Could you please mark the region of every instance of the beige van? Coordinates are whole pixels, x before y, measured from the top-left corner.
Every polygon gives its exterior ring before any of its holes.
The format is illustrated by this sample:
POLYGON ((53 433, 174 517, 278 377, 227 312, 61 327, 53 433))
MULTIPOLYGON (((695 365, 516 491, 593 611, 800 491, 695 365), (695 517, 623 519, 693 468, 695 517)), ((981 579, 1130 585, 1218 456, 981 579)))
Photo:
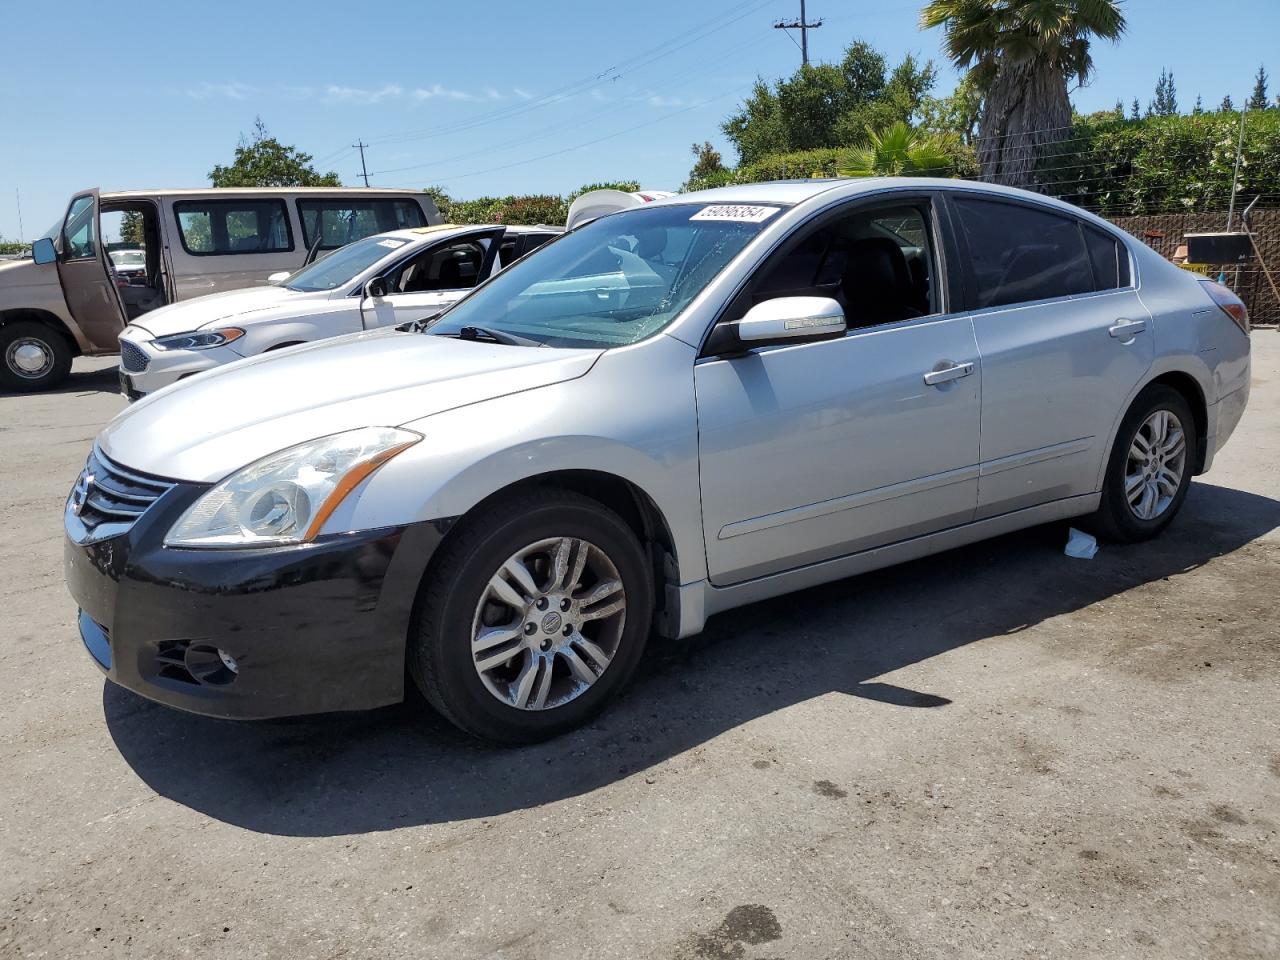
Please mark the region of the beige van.
POLYGON ((100 192, 94 188, 74 195, 63 218, 33 245, 31 259, 0 263, 0 390, 33 391, 52 387, 66 377, 74 356, 117 353, 117 336, 128 322, 158 306, 211 293, 264 284, 272 274, 295 271, 320 253, 376 233, 443 222, 431 197, 421 191, 299 187, 100 192), (101 219, 114 213, 140 228, 145 269, 130 277, 115 270, 101 219))

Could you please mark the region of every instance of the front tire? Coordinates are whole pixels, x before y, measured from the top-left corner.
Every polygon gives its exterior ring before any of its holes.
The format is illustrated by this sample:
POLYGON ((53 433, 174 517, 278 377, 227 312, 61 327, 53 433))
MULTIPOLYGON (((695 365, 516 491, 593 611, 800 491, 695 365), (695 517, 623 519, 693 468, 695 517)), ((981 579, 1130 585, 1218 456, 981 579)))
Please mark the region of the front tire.
POLYGON ((420 595, 408 653, 410 673, 425 698, 451 722, 477 737, 508 743, 529 743, 549 738, 583 724, 619 692, 633 676, 650 632, 653 605, 653 579, 642 545, 622 518, 598 502, 570 491, 533 488, 464 521, 444 547, 420 595))
POLYGON ((64 381, 70 372, 72 360, 71 350, 66 340, 58 331, 41 323, 30 321, 20 321, 4 324, 0 329, 0 388, 15 392, 34 392, 49 389, 64 381))
POLYGON ((1156 536, 1169 525, 1181 507, 1189 489, 1198 439, 1193 413, 1182 394, 1168 386, 1156 383, 1140 393, 1122 422, 1109 459, 1099 508, 1091 519, 1091 525, 1107 538, 1121 542, 1140 542, 1156 536))

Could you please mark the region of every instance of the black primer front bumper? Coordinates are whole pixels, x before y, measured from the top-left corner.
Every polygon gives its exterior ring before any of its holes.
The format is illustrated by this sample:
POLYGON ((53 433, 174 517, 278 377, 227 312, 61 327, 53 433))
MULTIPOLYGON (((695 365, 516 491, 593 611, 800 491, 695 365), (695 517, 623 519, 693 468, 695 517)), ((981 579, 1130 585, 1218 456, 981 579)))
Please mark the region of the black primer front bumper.
POLYGON ((198 550, 164 547, 163 534, 206 487, 180 483, 156 501, 125 535, 80 545, 68 534, 63 551, 67 585, 80 610, 80 633, 87 650, 109 679, 146 697, 177 708, 217 717, 248 719, 373 708, 403 699, 406 638, 416 592, 427 564, 448 526, 438 522, 333 535, 305 545, 248 550, 198 550), (234 671, 221 666, 219 649, 235 661, 234 671))

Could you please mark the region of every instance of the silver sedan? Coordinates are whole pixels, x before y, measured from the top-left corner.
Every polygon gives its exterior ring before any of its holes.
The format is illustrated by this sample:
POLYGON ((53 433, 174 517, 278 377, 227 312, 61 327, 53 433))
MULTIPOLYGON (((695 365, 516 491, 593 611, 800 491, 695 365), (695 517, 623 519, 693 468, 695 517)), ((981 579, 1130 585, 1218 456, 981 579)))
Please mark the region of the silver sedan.
POLYGON ((241 719, 371 707, 401 700, 407 674, 442 713, 475 735, 514 743, 548 737, 584 722, 632 677, 651 632, 690 636, 715 612, 1029 526, 1069 518, 1117 541, 1152 538, 1176 517, 1193 475, 1207 471, 1243 413, 1249 392, 1249 321, 1233 294, 1167 263, 1140 242, 1079 209, 1020 191, 952 181, 893 179, 764 184, 678 196, 590 222, 494 277, 435 321, 294 348, 197 375, 124 411, 99 437, 65 509, 67 573, 87 651, 111 680, 177 708, 241 719))

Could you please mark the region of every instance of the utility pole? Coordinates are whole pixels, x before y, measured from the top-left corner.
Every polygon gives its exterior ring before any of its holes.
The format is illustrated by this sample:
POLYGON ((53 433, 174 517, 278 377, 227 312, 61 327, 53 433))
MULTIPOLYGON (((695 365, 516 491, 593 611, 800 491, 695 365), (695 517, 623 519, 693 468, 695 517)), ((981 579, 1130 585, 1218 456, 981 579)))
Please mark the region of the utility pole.
POLYGON ((1245 129, 1245 118, 1248 111, 1248 103, 1246 99, 1241 106, 1239 133, 1231 190, 1227 220, 1226 231, 1231 231, 1237 193, 1245 129))
POLYGON ((355 148, 359 148, 362 167, 362 175, 365 187, 369 188, 369 180, 365 163, 364 148, 369 145, 363 143, 362 141, 358 141, 357 144, 351 145, 355 148))
POLYGON ((801 33, 801 41, 802 63, 805 67, 809 65, 807 34, 809 29, 815 29, 823 25, 823 19, 819 19, 813 22, 807 22, 805 0, 800 0, 800 20, 788 21, 779 21, 774 24, 774 28, 786 30, 799 29, 801 33))
POLYGON ((18 239, 21 243, 25 238, 25 234, 23 226, 20 193, 20 188, 15 188, 19 234, 18 239))

